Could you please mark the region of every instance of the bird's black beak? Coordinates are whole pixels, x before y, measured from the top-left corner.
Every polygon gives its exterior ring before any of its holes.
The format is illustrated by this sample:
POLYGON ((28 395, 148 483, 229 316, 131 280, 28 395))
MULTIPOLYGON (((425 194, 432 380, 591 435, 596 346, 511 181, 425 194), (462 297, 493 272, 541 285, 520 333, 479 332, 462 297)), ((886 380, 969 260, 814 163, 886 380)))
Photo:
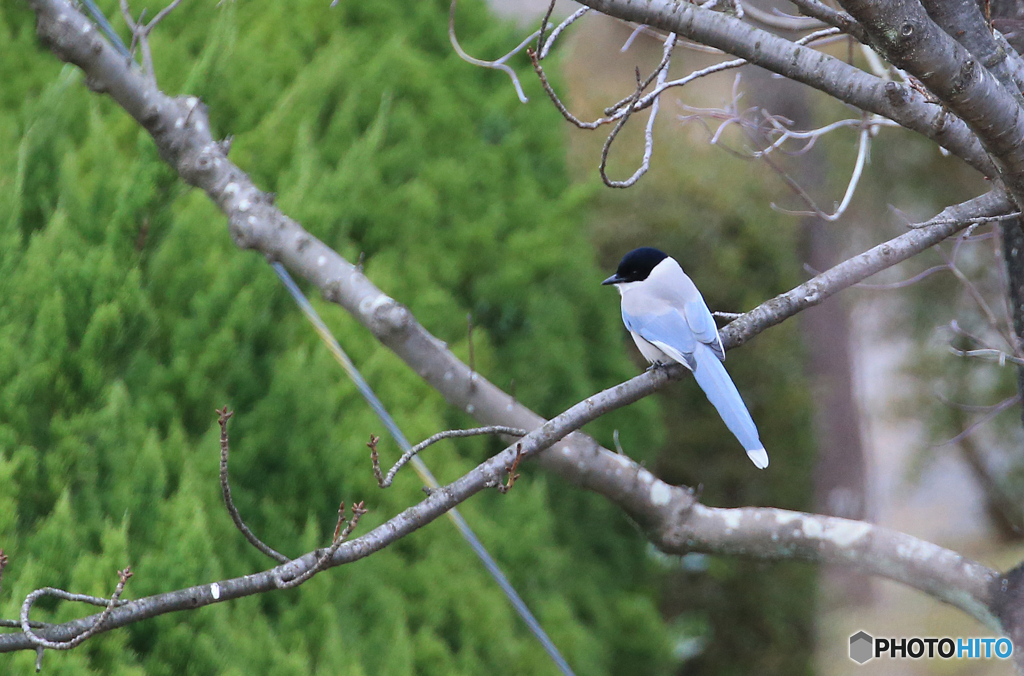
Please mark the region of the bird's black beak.
POLYGON ((610 277, 601 282, 601 285, 612 285, 626 281, 616 273, 610 277))

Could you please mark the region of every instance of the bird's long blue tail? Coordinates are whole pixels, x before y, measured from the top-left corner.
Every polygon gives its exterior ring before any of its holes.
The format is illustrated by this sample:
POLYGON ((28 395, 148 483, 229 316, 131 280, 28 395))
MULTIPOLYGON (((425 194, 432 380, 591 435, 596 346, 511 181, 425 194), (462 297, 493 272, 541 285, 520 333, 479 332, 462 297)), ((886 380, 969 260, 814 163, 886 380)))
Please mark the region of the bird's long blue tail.
POLYGON ((694 375, 696 380, 720 415, 728 428, 740 442, 750 458, 758 468, 765 469, 768 465, 768 457, 760 440, 757 428, 739 393, 719 358, 705 345, 699 344, 694 354, 697 365, 694 375))

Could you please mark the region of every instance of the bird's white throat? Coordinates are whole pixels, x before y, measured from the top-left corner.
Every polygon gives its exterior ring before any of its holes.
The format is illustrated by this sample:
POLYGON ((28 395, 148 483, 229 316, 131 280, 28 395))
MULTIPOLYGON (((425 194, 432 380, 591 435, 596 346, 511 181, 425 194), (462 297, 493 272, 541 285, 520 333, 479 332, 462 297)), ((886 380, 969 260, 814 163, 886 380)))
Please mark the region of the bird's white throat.
POLYGON ((619 292, 620 296, 625 295, 626 291, 635 288, 643 282, 623 282, 615 284, 615 286, 619 292))

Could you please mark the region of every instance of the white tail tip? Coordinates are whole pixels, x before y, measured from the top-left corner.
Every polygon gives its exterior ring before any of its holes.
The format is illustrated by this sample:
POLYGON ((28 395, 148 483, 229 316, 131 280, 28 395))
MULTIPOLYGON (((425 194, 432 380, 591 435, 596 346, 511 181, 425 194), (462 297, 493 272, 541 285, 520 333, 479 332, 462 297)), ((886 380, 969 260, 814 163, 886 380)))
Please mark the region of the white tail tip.
POLYGON ((750 458, 757 468, 762 469, 767 468, 769 461, 768 456, 764 448, 758 448, 760 449, 747 450, 748 457, 750 458))

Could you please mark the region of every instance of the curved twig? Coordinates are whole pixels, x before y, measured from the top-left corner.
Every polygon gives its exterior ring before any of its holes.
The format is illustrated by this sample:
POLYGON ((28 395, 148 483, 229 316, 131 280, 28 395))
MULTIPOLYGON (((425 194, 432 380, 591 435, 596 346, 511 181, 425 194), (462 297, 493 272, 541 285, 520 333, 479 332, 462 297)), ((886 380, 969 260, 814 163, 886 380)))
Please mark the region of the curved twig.
POLYGON ((455 16, 457 0, 452 0, 450 7, 448 33, 450 42, 457 55, 466 62, 481 67, 500 70, 509 75, 521 103, 527 103, 529 99, 526 96, 517 75, 513 69, 505 63, 510 58, 526 47, 533 39, 541 34, 540 30, 536 31, 521 42, 518 46, 495 61, 487 61, 475 58, 464 51, 457 38, 455 30, 455 16))
POLYGON ((371 448, 371 460, 375 476, 381 489, 390 487, 397 472, 421 451, 439 441, 450 438, 457 438, 489 434, 503 435, 515 437, 521 437, 527 434, 527 430, 497 425, 477 428, 448 430, 437 433, 406 451, 389 471, 386 476, 382 474, 377 451, 377 444, 379 438, 372 436, 367 446, 371 448))
POLYGON ((653 152, 653 131, 660 105, 660 98, 654 98, 645 130, 645 142, 643 158, 640 166, 628 179, 621 181, 611 180, 606 174, 608 156, 611 146, 618 134, 628 121, 634 109, 634 102, 638 101, 643 91, 650 83, 652 78, 656 76, 656 89, 662 89, 667 78, 673 49, 677 38, 673 32, 664 43, 662 60, 652 76, 643 82, 638 80, 638 87, 632 99, 626 106, 622 116, 607 138, 603 146, 599 166, 599 173, 606 186, 614 188, 627 188, 633 186, 649 170, 650 162, 653 152))
POLYGON ((770 27, 782 30, 792 31, 816 30, 829 25, 818 18, 793 16, 781 13, 776 8, 772 13, 762 10, 754 5, 748 4, 745 7, 745 14, 757 22, 770 27))
POLYGON ((48 587, 35 590, 28 595, 22 605, 20 617, 22 632, 35 646, 56 650, 66 650, 74 648, 101 630, 115 607, 124 603, 119 601, 127 581, 132 575, 130 567, 126 567, 123 571, 118 571, 119 580, 110 600, 87 595, 70 593, 60 589, 48 587), (29 619, 29 613, 34 602, 44 596, 53 596, 69 601, 83 602, 104 607, 103 611, 88 628, 67 641, 53 641, 43 638, 32 631, 32 624, 29 619))
POLYGON ((870 145, 870 132, 871 126, 868 120, 868 115, 866 113, 859 136, 858 149, 855 165, 842 200, 836 207, 833 213, 827 213, 820 209, 807 193, 801 189, 795 192, 811 207, 812 211, 796 211, 784 209, 773 202, 771 208, 782 213, 795 216, 814 216, 828 222, 834 222, 840 219, 844 214, 852 200, 866 163, 870 145))
POLYGON ((549 52, 555 41, 566 28, 590 11, 590 7, 582 7, 561 22, 552 32, 550 36, 545 42, 540 51, 540 60, 547 58, 549 52))
POLYGON ((338 520, 333 538, 332 545, 319 555, 314 565, 304 572, 290 579, 285 580, 281 568, 274 569, 274 582, 278 589, 290 589, 300 585, 325 568, 338 549, 355 529, 361 516, 367 512, 362 501, 352 505, 352 518, 342 531, 341 525, 346 521, 344 514, 345 503, 341 501, 338 512, 338 520))
POLYGON ((226 507, 236 527, 254 547, 264 554, 280 563, 284 563, 290 560, 288 557, 278 552, 264 543, 246 526, 233 502, 230 489, 228 468, 229 446, 229 439, 227 429, 228 420, 233 416, 233 411, 228 411, 226 404, 223 409, 216 410, 221 431, 220 442, 221 451, 220 466, 220 480, 222 491, 222 496, 226 507))

